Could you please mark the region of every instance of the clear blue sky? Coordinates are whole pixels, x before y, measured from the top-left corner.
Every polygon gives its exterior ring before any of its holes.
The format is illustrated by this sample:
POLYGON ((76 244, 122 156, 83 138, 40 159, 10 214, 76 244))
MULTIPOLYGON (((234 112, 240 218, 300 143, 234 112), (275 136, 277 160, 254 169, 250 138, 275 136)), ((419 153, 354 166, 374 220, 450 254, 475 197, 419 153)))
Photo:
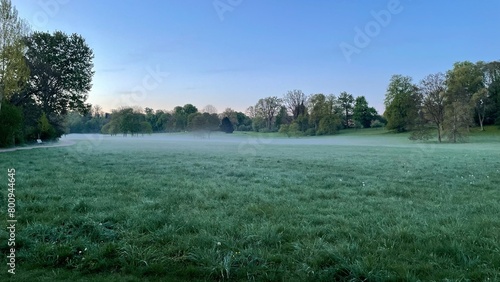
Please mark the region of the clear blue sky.
POLYGON ((289 90, 300 89, 306 94, 321 93, 338 95, 342 90, 357 96, 364 95, 370 104, 382 113, 384 96, 390 77, 394 74, 410 75, 418 83, 426 74, 448 71, 456 61, 491 61, 500 59, 500 27, 498 18, 500 0, 469 1, 365 0, 319 0, 315 1, 281 0, 77 0, 12 0, 21 17, 27 20, 35 30, 52 32, 56 30, 82 35, 94 52, 95 75, 88 102, 101 105, 106 111, 125 105, 171 110, 174 106, 192 103, 200 109, 211 103, 221 112, 227 107, 242 111, 266 96, 281 96, 289 90), (357 49, 349 57, 341 46, 357 49), (358 31, 367 32, 368 42, 358 31))

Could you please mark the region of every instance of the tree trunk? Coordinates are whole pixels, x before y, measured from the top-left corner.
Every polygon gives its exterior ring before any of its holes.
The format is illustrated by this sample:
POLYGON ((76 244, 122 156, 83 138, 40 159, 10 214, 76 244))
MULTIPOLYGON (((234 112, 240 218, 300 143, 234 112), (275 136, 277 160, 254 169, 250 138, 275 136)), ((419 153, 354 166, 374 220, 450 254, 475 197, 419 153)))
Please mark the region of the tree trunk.
POLYGON ((438 140, 440 144, 442 140, 441 139, 441 126, 438 122, 437 124, 438 134, 438 140))
POLYGON ((0 113, 1 111, 1 107, 3 100, 3 94, 1 89, 0 92, 0 113))
POLYGON ((481 115, 478 111, 478 118, 480 125, 481 131, 484 131, 483 123, 484 119, 484 114, 482 117, 481 115))
POLYGON ((348 109, 346 106, 346 116, 345 127, 348 128, 349 128, 348 119, 348 109))

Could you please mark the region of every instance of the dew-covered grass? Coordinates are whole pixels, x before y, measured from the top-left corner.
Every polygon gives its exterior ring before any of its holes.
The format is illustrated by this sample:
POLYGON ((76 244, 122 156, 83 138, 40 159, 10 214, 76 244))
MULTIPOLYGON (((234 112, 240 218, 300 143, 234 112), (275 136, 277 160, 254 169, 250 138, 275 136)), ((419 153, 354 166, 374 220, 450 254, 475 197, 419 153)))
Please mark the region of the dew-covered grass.
MULTIPOLYGON (((225 135, 159 134, 138 137, 74 135, 64 137, 77 142, 72 146, 0 153, 1 207, 7 204, 7 168, 16 168, 16 260, 16 276, 7 274, 7 229, 1 228, 0 235, 3 269, 0 278, 25 281, 297 281, 498 281, 500 276, 500 139, 496 127, 483 132, 474 132, 467 144, 412 143, 406 136, 387 133, 381 129, 342 132, 338 136, 290 138, 277 135, 242 134, 225 135)), ((6 208, 1 208, 0 216, 6 226, 6 208)))

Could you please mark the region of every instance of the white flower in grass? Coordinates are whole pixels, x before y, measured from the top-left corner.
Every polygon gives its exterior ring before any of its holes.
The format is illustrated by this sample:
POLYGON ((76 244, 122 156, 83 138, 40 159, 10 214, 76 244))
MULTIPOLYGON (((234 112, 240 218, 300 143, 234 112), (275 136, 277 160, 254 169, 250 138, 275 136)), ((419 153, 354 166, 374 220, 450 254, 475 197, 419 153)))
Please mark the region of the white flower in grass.
POLYGON ((217 245, 220 246, 221 244, 221 242, 217 242, 217 245))

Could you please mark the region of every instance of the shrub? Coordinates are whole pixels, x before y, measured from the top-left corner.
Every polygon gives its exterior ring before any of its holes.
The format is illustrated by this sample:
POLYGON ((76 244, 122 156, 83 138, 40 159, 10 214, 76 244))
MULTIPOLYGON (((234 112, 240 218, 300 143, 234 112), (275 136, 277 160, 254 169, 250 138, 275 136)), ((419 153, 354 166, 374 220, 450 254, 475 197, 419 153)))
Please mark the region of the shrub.
POLYGON ((286 134, 288 138, 289 136, 290 138, 289 127, 291 127, 287 124, 282 124, 279 129, 279 133, 286 134))
POLYGON ((306 136, 315 136, 316 134, 316 130, 314 128, 310 128, 306 130, 304 134, 306 136))
POLYGON ((40 136, 40 139, 45 140, 52 140, 56 138, 57 138, 57 133, 55 129, 50 123, 45 113, 44 112, 38 121, 38 128, 40 136))
POLYGON ((224 117, 221 122, 220 126, 220 130, 226 133, 233 133, 234 129, 234 127, 229 118, 228 117, 224 117))
POLYGON ((3 103, 0 113, 0 118, 1 122, 0 125, 0 147, 4 147, 14 145, 17 143, 21 143, 23 139, 22 132, 23 118, 22 111, 18 108, 14 106, 7 103, 3 103))

